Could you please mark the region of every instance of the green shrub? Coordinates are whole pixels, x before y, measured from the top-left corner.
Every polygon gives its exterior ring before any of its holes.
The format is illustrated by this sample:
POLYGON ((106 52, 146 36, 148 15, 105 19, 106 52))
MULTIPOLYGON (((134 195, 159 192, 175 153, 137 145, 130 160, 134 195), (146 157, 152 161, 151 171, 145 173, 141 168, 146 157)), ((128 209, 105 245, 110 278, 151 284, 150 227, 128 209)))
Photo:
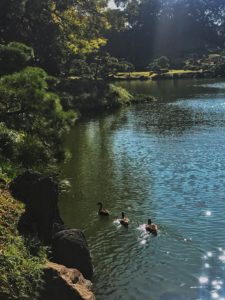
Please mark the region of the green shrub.
POLYGON ((109 87, 109 92, 108 96, 109 100, 109 105, 111 100, 115 105, 121 106, 120 105, 128 104, 133 100, 133 96, 125 89, 121 87, 117 86, 113 84, 110 84, 109 87))
POLYGON ((60 83, 59 89, 66 92, 66 103, 67 107, 72 108, 77 111, 82 113, 89 111, 99 111, 107 109, 110 109, 124 105, 129 104, 133 99, 132 95, 128 91, 123 88, 106 82, 101 80, 96 81, 86 80, 68 80, 60 83))
POLYGON ((71 111, 64 111, 61 104, 60 99, 57 95, 48 91, 48 76, 46 72, 39 68, 27 67, 20 72, 1 77, 0 82, 0 121, 2 125, 0 128, 0 157, 3 163, 10 160, 14 165, 23 168, 33 168, 39 170, 44 166, 53 165, 58 161, 64 159, 64 152, 62 148, 62 136, 64 132, 75 119, 75 113, 71 111))
POLYGON ((25 68, 30 60, 34 58, 33 49, 23 44, 17 42, 13 42, 9 44, 5 46, 6 45, 0 45, 0 75, 11 74, 15 72, 17 72, 25 68))
POLYGON ((42 284, 43 265, 45 261, 46 257, 46 253, 44 248, 42 246, 40 249, 37 256, 32 256, 29 251, 24 242, 23 238, 19 236, 13 236, 7 235, 7 243, 5 244, 5 248, 2 252, 0 258, 0 280, 1 284, 0 289, 0 298, 10 300, 23 300, 30 299, 34 300, 38 298, 38 293, 41 288, 42 284))

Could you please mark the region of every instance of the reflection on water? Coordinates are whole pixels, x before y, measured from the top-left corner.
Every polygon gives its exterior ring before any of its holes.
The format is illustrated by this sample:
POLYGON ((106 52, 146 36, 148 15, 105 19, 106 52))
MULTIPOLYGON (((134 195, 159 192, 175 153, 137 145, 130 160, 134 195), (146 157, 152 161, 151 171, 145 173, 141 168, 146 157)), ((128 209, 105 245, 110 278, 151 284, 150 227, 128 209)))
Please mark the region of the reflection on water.
POLYGON ((126 87, 138 93, 152 93, 161 99, 158 103, 134 106, 123 109, 114 114, 82 121, 73 129, 67 138, 66 144, 72 153, 72 159, 63 168, 64 175, 70 180, 72 187, 69 195, 64 195, 61 204, 61 211, 67 225, 85 230, 95 266, 94 286, 97 299, 104 300, 196 300, 225 299, 225 238, 224 234, 225 222, 224 214, 225 204, 225 141, 224 137, 225 123, 225 86, 224 82, 189 80, 159 82, 122 82, 126 87), (155 237, 145 232, 144 225, 150 217, 159 227, 159 235, 155 237), (102 201, 104 206, 112 212, 110 218, 99 218, 96 203, 102 201), (129 228, 123 228, 117 220, 123 210, 130 220, 129 228))
POLYGON ((216 80, 200 80, 198 79, 194 80, 185 80, 172 80, 148 81, 146 82, 134 80, 136 81, 121 82, 115 83, 128 89, 133 93, 142 94, 148 94, 152 95, 156 97, 162 101, 182 99, 190 99, 198 97, 202 95, 209 96, 213 93, 215 97, 220 94, 225 92, 225 82, 219 82, 216 80))

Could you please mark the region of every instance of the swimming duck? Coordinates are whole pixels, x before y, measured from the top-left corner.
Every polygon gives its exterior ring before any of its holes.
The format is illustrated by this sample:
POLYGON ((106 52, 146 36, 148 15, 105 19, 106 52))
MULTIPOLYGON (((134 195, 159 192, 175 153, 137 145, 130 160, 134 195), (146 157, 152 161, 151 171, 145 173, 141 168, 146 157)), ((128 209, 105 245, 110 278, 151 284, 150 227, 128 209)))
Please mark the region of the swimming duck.
POLYGON ((129 222, 129 219, 125 217, 124 211, 123 213, 122 211, 122 215, 121 219, 119 219, 121 225, 126 226, 128 226, 129 222))
POLYGON ((98 202, 97 205, 99 205, 99 207, 98 214, 102 216, 109 216, 109 211, 107 209, 103 208, 103 206, 102 202, 98 202))
POLYGON ((153 234, 153 235, 157 235, 158 231, 158 228, 156 224, 152 223, 151 219, 148 219, 148 224, 145 225, 145 227, 146 231, 147 231, 153 234))

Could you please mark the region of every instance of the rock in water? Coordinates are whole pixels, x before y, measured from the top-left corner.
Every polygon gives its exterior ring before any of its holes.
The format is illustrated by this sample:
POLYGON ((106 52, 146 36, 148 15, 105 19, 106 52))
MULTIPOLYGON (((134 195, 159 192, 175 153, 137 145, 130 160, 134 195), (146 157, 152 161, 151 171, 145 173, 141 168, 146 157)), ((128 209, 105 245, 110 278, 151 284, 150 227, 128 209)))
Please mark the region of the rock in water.
POLYGON ((94 300, 95 297, 91 290, 92 285, 90 281, 86 280, 79 271, 75 269, 67 268, 61 265, 49 262, 48 262, 44 269, 44 278, 45 284, 44 289, 40 296, 42 300, 64 300, 62 299, 69 300, 94 300))
POLYGON ((90 279, 93 274, 93 268, 87 242, 84 235, 82 231, 75 229, 69 229, 67 230, 63 230, 57 233, 53 236, 52 243, 52 249, 53 261, 66 266, 66 267, 79 269, 84 276, 84 277, 90 279))

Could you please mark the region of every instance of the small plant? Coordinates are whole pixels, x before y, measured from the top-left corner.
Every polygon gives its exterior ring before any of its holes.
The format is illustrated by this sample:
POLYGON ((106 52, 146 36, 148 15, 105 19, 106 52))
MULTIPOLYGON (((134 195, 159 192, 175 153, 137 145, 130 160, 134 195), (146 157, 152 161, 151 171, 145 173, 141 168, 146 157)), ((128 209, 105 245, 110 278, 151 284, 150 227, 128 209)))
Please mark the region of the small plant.
POLYGON ((125 89, 121 87, 117 86, 113 84, 110 84, 109 87, 109 99, 111 99, 111 100, 119 105, 129 104, 133 99, 133 96, 125 89))

